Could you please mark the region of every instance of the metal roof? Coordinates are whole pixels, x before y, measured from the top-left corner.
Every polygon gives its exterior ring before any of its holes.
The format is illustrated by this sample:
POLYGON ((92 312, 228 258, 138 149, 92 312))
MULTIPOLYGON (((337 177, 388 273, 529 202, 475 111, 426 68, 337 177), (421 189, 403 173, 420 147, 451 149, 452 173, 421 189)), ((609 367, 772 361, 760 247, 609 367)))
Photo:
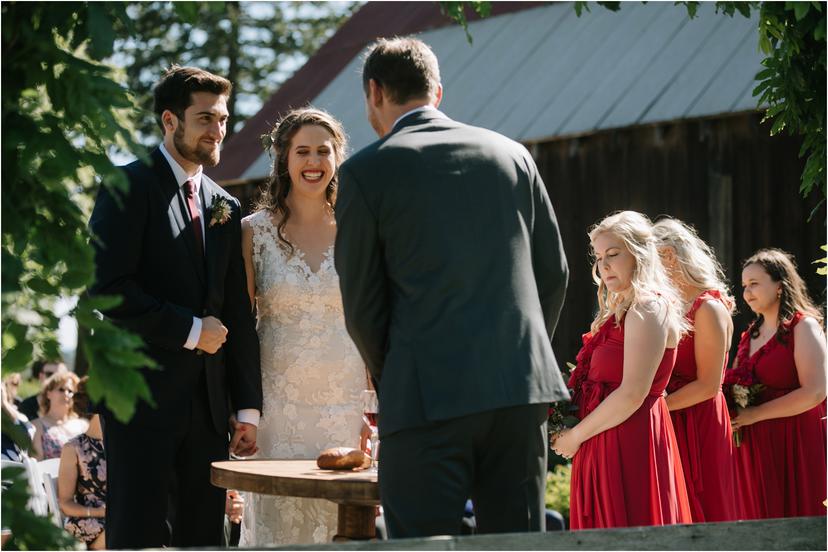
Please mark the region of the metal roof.
MULTIPOLYGON (((597 6, 577 17, 571 2, 543 4, 469 23, 469 30, 474 40, 470 46, 461 27, 451 26, 421 32, 418 36, 432 47, 439 60, 444 93, 441 111, 459 121, 495 130, 518 141, 530 143, 613 128, 756 109, 756 99, 750 96, 762 57, 758 49, 757 17, 716 15, 713 3, 700 3, 697 18, 690 20, 684 7, 670 3, 626 4, 616 13, 597 6)), ((377 139, 366 120, 360 72, 363 58, 361 51, 309 102, 339 117, 348 133, 353 152, 377 139)), ((268 175, 270 159, 264 152, 240 174, 243 179, 268 175)), ((384 22, 375 21, 380 30, 384 22)))

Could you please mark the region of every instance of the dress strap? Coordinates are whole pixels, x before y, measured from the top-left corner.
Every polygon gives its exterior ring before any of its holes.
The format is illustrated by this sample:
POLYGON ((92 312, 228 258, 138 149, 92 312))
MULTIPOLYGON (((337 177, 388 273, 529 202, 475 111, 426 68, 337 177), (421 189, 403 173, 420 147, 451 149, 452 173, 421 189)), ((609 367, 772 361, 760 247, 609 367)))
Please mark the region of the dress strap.
POLYGON ((703 292, 695 299, 693 304, 685 315, 688 320, 692 322, 694 321, 696 313, 703 303, 708 300, 717 300, 724 304, 721 294, 719 290, 707 290, 703 292))

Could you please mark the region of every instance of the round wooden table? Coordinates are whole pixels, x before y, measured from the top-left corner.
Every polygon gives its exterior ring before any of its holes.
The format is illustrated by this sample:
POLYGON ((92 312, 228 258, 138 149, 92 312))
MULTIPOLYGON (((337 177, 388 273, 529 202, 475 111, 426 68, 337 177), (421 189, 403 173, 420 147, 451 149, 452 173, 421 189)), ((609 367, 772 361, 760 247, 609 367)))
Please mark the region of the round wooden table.
POLYGON ((327 499, 338 504, 338 530, 334 540, 365 540, 375 538, 375 508, 380 502, 376 472, 344 470, 325 470, 318 468, 315 460, 237 460, 212 462, 211 483, 218 487, 271 495, 327 499))

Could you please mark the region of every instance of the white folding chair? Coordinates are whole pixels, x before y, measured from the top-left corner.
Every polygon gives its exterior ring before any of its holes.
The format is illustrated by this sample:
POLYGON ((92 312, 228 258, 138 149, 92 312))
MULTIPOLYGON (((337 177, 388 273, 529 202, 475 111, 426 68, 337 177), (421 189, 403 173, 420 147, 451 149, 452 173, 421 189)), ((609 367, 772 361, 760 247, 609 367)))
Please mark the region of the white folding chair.
POLYGON ((59 506, 57 485, 60 463, 60 458, 54 458, 38 462, 38 468, 41 476, 42 486, 45 492, 46 500, 49 512, 53 522, 58 527, 63 527, 63 516, 59 506))
POLYGON ((39 516, 48 516, 48 501, 43 484, 37 460, 27 456, 22 457, 22 463, 25 469, 30 492, 30 498, 27 504, 28 508, 35 514, 39 516))

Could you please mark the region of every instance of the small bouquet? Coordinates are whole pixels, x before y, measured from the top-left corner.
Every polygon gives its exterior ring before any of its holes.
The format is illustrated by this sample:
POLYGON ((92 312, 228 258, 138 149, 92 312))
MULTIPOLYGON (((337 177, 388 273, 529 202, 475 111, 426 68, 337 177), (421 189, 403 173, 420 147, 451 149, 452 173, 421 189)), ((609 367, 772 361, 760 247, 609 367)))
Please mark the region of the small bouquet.
MULTIPOLYGON (((574 427, 580 421, 575 414, 578 412, 578 406, 569 400, 560 400, 550 404, 548 414, 548 429, 550 446, 557 434, 565 429, 574 427)), ((567 365, 570 371, 576 367, 567 361, 567 365)), ((572 390, 570 390, 570 395, 572 394, 572 390)))
MULTIPOLYGON (((765 387, 762 383, 757 383, 752 371, 747 367, 736 367, 725 372, 723 386, 728 404, 734 411, 735 407, 744 408, 757 404, 757 396, 765 387)), ((741 429, 737 429, 733 431, 733 440, 734 446, 739 447, 742 441, 741 429)))

